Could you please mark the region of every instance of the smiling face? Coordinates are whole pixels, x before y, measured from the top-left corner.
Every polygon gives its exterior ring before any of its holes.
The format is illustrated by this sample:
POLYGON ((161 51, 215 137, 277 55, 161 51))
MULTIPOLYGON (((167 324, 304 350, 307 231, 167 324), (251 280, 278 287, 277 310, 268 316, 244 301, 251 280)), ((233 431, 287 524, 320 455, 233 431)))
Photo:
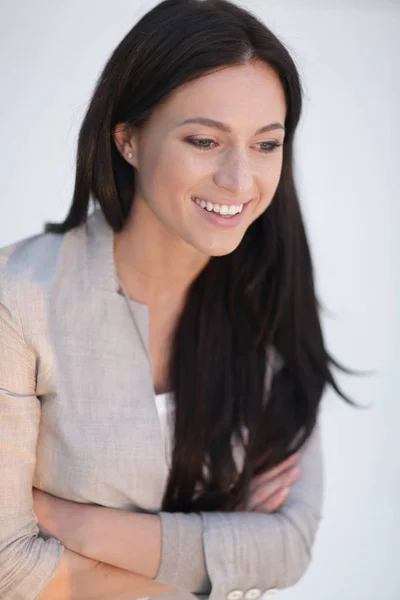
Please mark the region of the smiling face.
POLYGON ((156 220, 158 229, 207 256, 218 256, 230 253, 239 245, 247 229, 267 208, 271 202, 279 182, 282 164, 286 106, 284 92, 278 77, 271 67, 261 62, 229 67, 201 77, 174 90, 154 111, 145 126, 130 131, 129 142, 120 148, 124 156, 136 169, 136 186, 133 206, 135 215, 150 222, 156 220), (134 154, 130 160, 126 157, 128 150, 134 154))

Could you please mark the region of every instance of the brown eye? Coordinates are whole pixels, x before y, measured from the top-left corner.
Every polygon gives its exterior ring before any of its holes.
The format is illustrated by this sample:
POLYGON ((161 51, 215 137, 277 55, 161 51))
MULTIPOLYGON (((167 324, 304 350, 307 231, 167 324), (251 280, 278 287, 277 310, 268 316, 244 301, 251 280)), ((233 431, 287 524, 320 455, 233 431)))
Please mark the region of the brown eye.
POLYGON ((197 148, 201 150, 206 150, 211 149, 211 144, 215 144, 215 143, 212 139, 208 138, 187 138, 186 141, 197 148))

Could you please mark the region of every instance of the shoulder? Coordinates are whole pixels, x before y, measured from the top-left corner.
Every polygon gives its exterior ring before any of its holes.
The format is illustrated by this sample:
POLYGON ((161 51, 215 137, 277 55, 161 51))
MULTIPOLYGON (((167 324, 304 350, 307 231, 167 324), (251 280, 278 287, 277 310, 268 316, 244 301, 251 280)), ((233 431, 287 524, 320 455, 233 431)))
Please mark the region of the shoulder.
POLYGON ((19 299, 27 299, 30 293, 34 295, 44 291, 53 285, 59 277, 69 271, 72 276, 74 264, 78 264, 77 254, 82 255, 81 249, 84 244, 83 227, 64 234, 42 233, 21 240, 7 246, 0 248, 0 292, 1 298, 11 298, 19 304, 19 299))
POLYGON ((117 290, 113 256, 113 233, 100 212, 97 210, 90 214, 84 223, 63 234, 43 233, 29 237, 0 249, 0 304, 20 314, 29 330, 33 327, 39 314, 42 323, 49 311, 53 312, 56 305, 62 306, 71 304, 71 299, 87 299, 94 289, 112 291, 117 290))
POLYGON ((43 233, 38 235, 32 236, 9 245, 0 249, 0 276, 2 280, 9 281, 21 279, 41 280, 53 271, 58 258, 63 236, 52 234, 43 233))

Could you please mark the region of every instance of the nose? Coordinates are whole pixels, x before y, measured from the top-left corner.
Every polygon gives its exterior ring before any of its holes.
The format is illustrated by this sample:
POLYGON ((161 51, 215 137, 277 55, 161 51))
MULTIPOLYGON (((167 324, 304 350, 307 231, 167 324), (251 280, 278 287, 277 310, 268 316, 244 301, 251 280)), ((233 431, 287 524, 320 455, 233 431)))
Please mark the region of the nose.
POLYGON ((244 196, 251 196, 254 182, 253 174, 250 166, 248 156, 244 150, 236 148, 228 153, 224 158, 222 163, 214 175, 214 181, 217 186, 228 190, 234 194, 244 196))

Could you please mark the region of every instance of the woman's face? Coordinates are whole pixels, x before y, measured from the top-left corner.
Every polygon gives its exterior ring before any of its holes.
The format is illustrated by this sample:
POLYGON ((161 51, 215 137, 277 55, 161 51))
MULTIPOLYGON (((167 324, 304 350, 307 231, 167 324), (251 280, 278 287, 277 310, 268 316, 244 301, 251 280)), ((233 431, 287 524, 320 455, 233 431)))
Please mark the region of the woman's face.
POLYGON ((130 161, 136 168, 135 213, 140 213, 141 207, 161 224, 171 234, 206 256, 217 256, 230 253, 239 245, 247 229, 269 206, 276 190, 281 174, 286 106, 284 92, 278 77, 267 64, 260 62, 226 68, 201 77, 174 90, 154 111, 146 125, 138 130, 131 130, 131 141, 133 157, 130 161))

